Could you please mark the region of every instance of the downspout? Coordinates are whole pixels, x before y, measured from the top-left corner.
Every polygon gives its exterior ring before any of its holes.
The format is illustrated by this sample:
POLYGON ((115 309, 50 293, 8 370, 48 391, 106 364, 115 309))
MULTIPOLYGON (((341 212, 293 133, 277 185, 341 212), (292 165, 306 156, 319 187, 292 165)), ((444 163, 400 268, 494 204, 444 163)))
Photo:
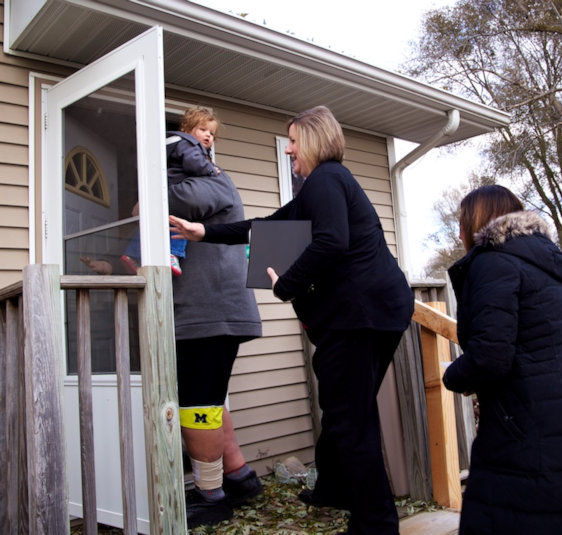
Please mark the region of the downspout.
POLYGON ((459 126, 460 122, 460 112, 456 109, 447 111, 448 121, 437 133, 417 147, 392 166, 391 171, 391 185, 393 193, 393 203, 396 225, 397 238, 398 260, 408 279, 411 268, 408 248, 406 244, 408 234, 407 229, 407 214, 405 206, 403 179, 403 173, 404 169, 416 161, 436 146, 442 139, 455 133, 459 126))

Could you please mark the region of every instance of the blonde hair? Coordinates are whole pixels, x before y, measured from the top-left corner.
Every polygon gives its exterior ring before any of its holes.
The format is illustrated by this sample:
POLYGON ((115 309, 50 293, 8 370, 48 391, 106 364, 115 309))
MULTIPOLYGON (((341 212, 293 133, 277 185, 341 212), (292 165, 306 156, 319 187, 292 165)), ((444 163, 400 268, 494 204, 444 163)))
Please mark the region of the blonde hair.
POLYGON ((323 106, 318 106, 302 112, 288 121, 287 128, 293 125, 300 157, 311 171, 321 163, 330 160, 342 162, 344 156, 345 142, 341 126, 327 107, 323 106))
POLYGON ((181 131, 189 133, 196 127, 201 124, 205 124, 209 122, 215 122, 217 126, 214 137, 216 139, 218 131, 220 127, 220 122, 215 114, 207 108, 199 107, 193 107, 186 110, 182 118, 180 129, 181 131))
POLYGON ((488 185, 475 189, 464 197, 460 205, 460 215, 459 220, 463 235, 465 248, 469 251, 475 244, 474 235, 492 220, 505 214, 524 210, 522 203, 509 189, 499 185, 488 185))

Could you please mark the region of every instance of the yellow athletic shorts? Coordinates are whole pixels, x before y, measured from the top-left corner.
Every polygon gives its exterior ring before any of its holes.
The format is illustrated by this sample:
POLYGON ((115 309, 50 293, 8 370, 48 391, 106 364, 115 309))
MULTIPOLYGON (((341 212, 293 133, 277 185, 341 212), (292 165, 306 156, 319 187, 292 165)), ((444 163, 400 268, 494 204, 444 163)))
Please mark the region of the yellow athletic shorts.
POLYGON ((184 408, 180 407, 180 426, 193 429, 217 429, 222 427, 223 406, 212 406, 208 407, 194 407, 184 408))

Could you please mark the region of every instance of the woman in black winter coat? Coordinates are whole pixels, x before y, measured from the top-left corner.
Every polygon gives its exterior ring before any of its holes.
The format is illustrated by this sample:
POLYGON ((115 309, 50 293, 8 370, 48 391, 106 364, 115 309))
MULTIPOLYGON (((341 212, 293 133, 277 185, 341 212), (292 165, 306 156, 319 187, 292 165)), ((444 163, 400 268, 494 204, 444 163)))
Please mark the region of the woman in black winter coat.
POLYGON ((449 272, 458 302, 458 337, 464 353, 447 368, 442 381, 448 389, 461 393, 477 393, 480 405, 480 418, 478 432, 472 448, 470 473, 464 497, 459 535, 560 535, 562 531, 562 253, 549 238, 547 224, 533 212, 524 211, 519 200, 506 188, 494 185, 476 189, 461 201, 460 228, 467 255, 450 268, 449 272))

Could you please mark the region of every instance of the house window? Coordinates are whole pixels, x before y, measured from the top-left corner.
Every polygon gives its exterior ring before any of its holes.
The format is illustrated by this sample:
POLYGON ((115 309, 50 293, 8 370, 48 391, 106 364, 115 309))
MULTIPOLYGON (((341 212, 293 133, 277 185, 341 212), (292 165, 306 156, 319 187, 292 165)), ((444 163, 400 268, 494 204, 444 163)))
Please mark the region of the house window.
POLYGON ((110 205, 110 198, 105 175, 94 154, 86 148, 77 146, 68 153, 65 162, 65 188, 70 191, 109 208, 110 205))
POLYGON ((276 136, 279 183, 280 197, 282 207, 297 195, 305 180, 301 175, 294 173, 289 156, 285 154, 285 150, 289 142, 289 138, 276 136))

